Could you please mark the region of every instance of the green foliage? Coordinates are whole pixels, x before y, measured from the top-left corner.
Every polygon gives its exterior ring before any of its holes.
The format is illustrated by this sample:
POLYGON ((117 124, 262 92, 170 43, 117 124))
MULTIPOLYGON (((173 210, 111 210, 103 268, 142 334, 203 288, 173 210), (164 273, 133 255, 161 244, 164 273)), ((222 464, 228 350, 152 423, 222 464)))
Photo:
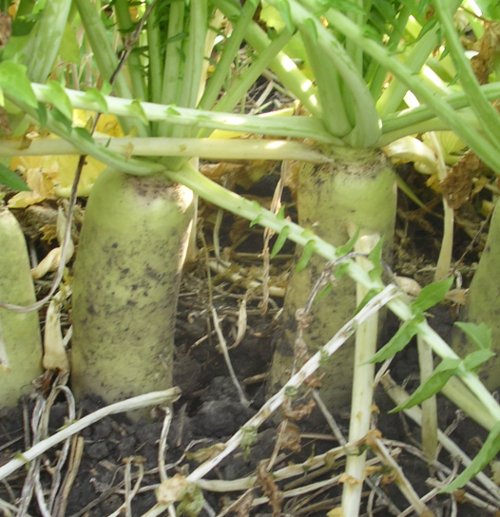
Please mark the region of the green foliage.
POLYGON ((271 258, 274 258, 280 251, 286 242, 287 241, 290 230, 289 226, 284 226, 281 232, 279 233, 277 238, 274 244, 270 254, 271 258))
POLYGON ((49 88, 51 102, 55 108, 56 108, 65 116, 70 120, 72 120, 73 112, 73 108, 70 100, 62 84, 57 81, 52 80, 47 83, 48 90, 49 88))
POLYGON ((431 375, 426 379, 425 383, 419 386, 415 391, 404 403, 400 404, 391 411, 391 413, 398 412, 404 409, 407 409, 421 403, 432 396, 438 393, 445 385, 451 377, 459 373, 459 369, 462 363, 462 361, 458 358, 447 358, 442 360, 440 364, 435 369, 431 375))
POLYGON ((411 306, 415 313, 421 314, 432 307, 443 301, 453 282, 453 278, 452 277, 431 283, 424 287, 416 298, 412 301, 411 306))
POLYGON ((398 352, 404 349, 410 341, 418 332, 417 324, 423 319, 419 317, 404 322, 392 337, 370 360, 370 362, 381 362, 394 356, 398 352))
POLYGON ((30 188, 26 184, 17 174, 1 163, 0 164, 0 183, 6 186, 15 191, 30 191, 30 188))
POLYGON ((0 89, 14 97, 20 102, 32 108, 37 108, 38 104, 29 80, 27 76, 27 70, 24 65, 10 61, 4 61, 0 63, 0 89))
POLYGON ((469 481, 496 457, 500 450, 500 422, 498 422, 490 432, 486 440, 478 454, 474 458, 467 468, 451 483, 442 489, 441 492, 450 493, 464 486, 469 481))
POLYGON ((305 269, 309 262, 315 251, 315 247, 316 245, 314 240, 309 240, 305 245, 302 251, 302 253, 296 265, 296 270, 299 272, 305 269))

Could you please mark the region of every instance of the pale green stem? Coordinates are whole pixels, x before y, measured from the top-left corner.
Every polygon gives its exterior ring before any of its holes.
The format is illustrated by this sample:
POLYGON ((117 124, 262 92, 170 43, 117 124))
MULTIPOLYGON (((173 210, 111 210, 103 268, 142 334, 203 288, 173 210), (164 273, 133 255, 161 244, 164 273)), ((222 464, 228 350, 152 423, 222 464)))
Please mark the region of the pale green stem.
MULTIPOLYGON (((372 60, 365 76, 367 84, 369 84, 372 95, 374 99, 379 99, 382 91, 387 77, 387 70, 376 61, 372 60)), ((395 52, 403 35, 411 13, 409 7, 405 5, 400 10, 396 19, 393 23, 393 29, 386 44, 387 49, 391 52, 395 52)))
MULTIPOLYGON (((416 108, 410 109, 389 115, 383 118, 382 123, 382 128, 384 145, 403 136, 416 133, 427 132, 428 130, 421 131, 424 126, 419 126, 424 123, 431 122, 436 123, 436 114, 432 108, 423 105, 416 108)), ((448 104, 456 111, 463 109, 470 105, 467 94, 463 92, 458 92, 443 97, 442 100, 448 104)), ((494 100, 500 97, 500 82, 482 85, 481 89, 483 93, 488 100, 494 100)), ((437 123, 444 127, 442 121, 437 123)), ((432 126, 429 130, 433 130, 432 126)))
MULTIPOLYGON (((158 157, 173 156, 190 158, 195 157, 212 160, 295 160, 319 163, 329 163, 331 159, 303 143, 284 140, 266 139, 255 140, 247 139, 172 138, 155 137, 139 138, 126 137, 122 138, 97 137, 93 139, 97 145, 127 157, 132 156, 143 156, 158 157)), ((0 155, 8 156, 78 155, 81 151, 70 142, 62 139, 46 138, 34 139, 28 147, 16 140, 0 140, 0 155)))
POLYGON ((46 3, 41 16, 31 34, 25 50, 26 60, 26 64, 28 68, 28 76, 32 81, 39 82, 45 82, 52 69, 59 51, 61 42, 71 6, 71 0, 53 0, 46 3))
MULTIPOLYGON (((437 26, 429 30, 423 27, 422 32, 426 30, 427 32, 421 36, 415 46, 408 54, 404 62, 407 67, 414 73, 418 73, 434 50, 438 41, 437 35, 438 31, 437 26)), ((397 112, 408 89, 407 85, 397 78, 393 78, 388 88, 383 93, 377 103, 378 112, 383 116, 392 113, 397 112)))
POLYGON ((250 0, 245 2, 241 10, 241 14, 233 25, 231 34, 226 41, 221 55, 216 65, 214 73, 207 82, 206 88, 202 98, 198 106, 201 109, 211 109, 217 100, 220 93, 223 89, 224 83, 230 75, 233 62, 238 52, 248 25, 252 22, 252 18, 259 3, 259 0, 250 0))
POLYGON ((467 94, 470 104, 482 122, 482 126, 490 143, 498 149, 500 148, 500 116, 498 112, 487 100, 482 92, 478 81, 466 56, 459 37, 455 29, 450 9, 450 3, 455 11, 454 2, 440 0, 438 1, 434 0, 433 3, 440 21, 440 28, 445 34, 447 45, 447 49, 451 55, 457 71, 457 77, 465 93, 467 94))
MULTIPOLYGON (((320 116, 320 113, 313 83, 299 69, 291 58, 284 53, 279 53, 271 64, 270 68, 278 76, 284 87, 296 97, 313 116, 320 116)), ((246 41, 259 53, 265 50, 272 43, 266 33, 255 23, 250 23, 245 36, 246 41)), ((238 2, 232 2, 228 0, 214 0, 217 6, 229 19, 237 19, 240 15, 241 11, 241 7, 238 2)))
MULTIPOLYGON (((313 71, 318 72, 325 69, 335 68, 338 72, 342 81, 341 91, 348 92, 355 114, 354 131, 347 139, 350 145, 356 147, 370 147, 378 142, 380 135, 379 118, 370 92, 364 80, 349 57, 344 48, 335 37, 331 31, 324 27, 319 19, 295 0, 289 2, 290 10, 294 22, 301 30, 302 37, 307 32, 306 39, 318 49, 323 55, 323 68, 315 67, 313 71)), ((322 73, 318 73, 316 79, 322 106, 322 119, 332 134, 336 135, 336 111, 345 98, 331 99, 328 93, 330 91, 328 77, 322 73)), ((305 48, 310 50, 310 45, 305 48)))
POLYGON ((214 107, 214 111, 232 111, 258 78, 268 67, 270 63, 275 57, 278 52, 287 44, 291 37, 291 34, 284 30, 278 37, 274 39, 268 47, 262 52, 257 55, 248 69, 244 71, 236 78, 231 86, 214 107))
MULTIPOLYGON (((161 57, 161 42, 162 40, 159 28, 159 21, 157 16, 158 2, 151 12, 146 27, 148 50, 148 85, 149 89, 147 98, 156 103, 160 103, 162 96, 162 82, 164 73, 163 68, 163 61, 161 57)), ((155 135, 159 134, 159 122, 155 122, 151 124, 151 134, 155 135)))
MULTIPOLYGON (((437 408, 437 403, 436 396, 431 396, 422 402, 422 420, 421 433, 422 449, 428 462, 431 462, 436 459, 436 454, 438 443, 437 435, 438 431, 437 408)), ((417 335, 418 362, 419 360, 420 380, 421 384, 424 384, 433 372, 434 368, 432 350, 422 337, 417 335)))
MULTIPOLYGON (((141 115, 150 121, 164 121, 174 125, 194 126, 199 128, 222 129, 243 133, 244 132, 277 136, 284 135, 293 138, 309 138, 315 141, 343 145, 340 141, 331 136, 324 128, 321 122, 310 117, 300 116, 293 116, 293 123, 290 123, 291 117, 279 117, 261 116, 226 113, 219 113, 144 102, 139 103, 143 111, 140 115, 137 110, 137 104, 127 99, 122 99, 117 97, 103 96, 108 108, 108 112, 119 116, 139 118, 141 115)), ((97 111, 101 110, 102 105, 84 93, 75 90, 65 89, 73 107, 97 111)), ((32 84, 33 91, 39 101, 51 103, 51 96, 50 89, 43 85, 32 84)))
POLYGON ((207 32, 208 14, 206 2, 191 2, 191 7, 189 19, 189 36, 185 53, 184 71, 182 89, 180 97, 180 105, 193 108, 197 105, 200 89, 200 81, 202 77, 203 64, 205 57, 205 44, 207 32))
POLYGON ((500 171, 500 147, 492 145, 492 143, 477 133, 475 129, 470 127, 454 109, 444 101, 442 96, 438 95, 427 87, 418 76, 414 76, 406 66, 390 55, 386 49, 374 41, 364 36, 362 29, 354 24, 340 12, 330 9, 327 14, 328 21, 334 25, 338 31, 342 32, 346 37, 352 39, 368 54, 385 66, 412 90, 420 101, 427 104, 434 112, 436 116, 440 117, 447 125, 473 149, 484 162, 494 170, 500 171))
MULTIPOLYGON (((178 105, 180 84, 182 83, 182 78, 181 74, 182 68, 182 45, 181 36, 184 30, 185 5, 185 1, 174 1, 170 5, 168 21, 167 40, 164 58, 162 87, 163 89, 160 102, 164 104, 170 104, 178 105)), ((170 136, 173 128, 165 122, 161 122, 158 126, 158 136, 170 136)), ((162 35, 163 39, 166 36, 162 35)))
MULTIPOLYGON (((354 361, 352 398, 349 435, 349 442, 354 442, 362 439, 367 435, 371 424, 375 364, 369 360, 375 354, 378 340, 378 314, 373 314, 369 318, 359 325, 356 331, 354 361)), ((342 509, 344 517, 358 517, 363 484, 365 478, 366 452, 359 454, 347 456, 345 474, 347 479, 343 485, 342 498, 342 509)), ((355 246, 355 251, 364 254, 370 254, 380 238, 379 234, 366 234, 360 236, 355 246)), ((356 291, 356 298, 358 307, 369 291, 362 285, 357 284, 356 291)), ((373 267, 372 261, 360 256, 357 261, 366 271, 370 271, 373 267)))
MULTIPOLYGON (((138 52, 133 51, 129 54, 126 65, 131 83, 133 96, 134 98, 144 100, 147 98, 146 87, 144 79, 143 66, 142 66, 138 52)), ((134 26, 130 17, 129 4, 129 0, 115 0, 114 6, 119 29, 122 34, 123 45, 126 46, 126 42, 132 31, 134 26)))

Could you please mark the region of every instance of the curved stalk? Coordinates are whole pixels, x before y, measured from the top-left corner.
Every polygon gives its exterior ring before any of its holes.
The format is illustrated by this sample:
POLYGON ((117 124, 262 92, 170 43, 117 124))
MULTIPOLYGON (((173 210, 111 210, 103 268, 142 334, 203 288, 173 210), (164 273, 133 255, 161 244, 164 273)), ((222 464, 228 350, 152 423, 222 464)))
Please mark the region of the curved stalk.
POLYGON ((173 338, 177 297, 181 271, 186 251, 188 230, 192 220, 193 193, 185 187, 171 184, 161 175, 139 178, 108 169, 99 177, 89 197, 74 270, 73 295, 72 383, 77 395, 97 394, 107 402, 170 387, 172 378, 173 338))

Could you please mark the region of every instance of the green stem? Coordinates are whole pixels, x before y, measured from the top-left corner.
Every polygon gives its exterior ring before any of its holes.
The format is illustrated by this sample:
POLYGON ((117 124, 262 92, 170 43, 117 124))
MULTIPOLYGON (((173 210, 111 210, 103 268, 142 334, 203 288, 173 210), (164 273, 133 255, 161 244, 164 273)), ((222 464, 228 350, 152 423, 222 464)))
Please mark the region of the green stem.
POLYGON ((245 2, 242 8, 241 13, 236 22, 233 26, 231 34, 227 40, 219 60, 218 61, 213 74, 207 82, 206 88, 202 98, 198 106, 201 109, 211 109, 215 103, 220 93, 223 89, 224 83, 230 74, 232 64, 239 50, 248 26, 252 21, 253 16, 259 4, 259 0, 250 0, 245 2))
POLYGON ((453 108, 443 101, 443 97, 431 90, 403 64, 390 55, 387 50, 374 41, 364 36, 362 29, 358 27, 340 12, 330 9, 327 14, 328 21, 348 38, 353 39, 363 50, 390 70, 413 91, 420 101, 427 104, 447 125, 473 149, 484 162, 494 170, 500 171, 500 148, 493 145, 473 128, 471 128, 453 108))
POLYGON ((279 51, 287 44, 291 37, 291 34, 285 30, 276 38, 272 42, 263 52, 259 53, 253 61, 251 65, 236 78, 230 88, 216 104, 213 111, 224 111, 231 112, 258 78, 266 69, 279 51))
MULTIPOLYGON (((107 96, 101 96, 108 106, 108 112, 123 117, 144 117, 150 121, 162 121, 174 125, 185 125, 199 128, 222 129, 237 132, 249 133, 296 138, 308 138, 314 141, 344 145, 326 131, 320 121, 310 117, 300 116, 293 116, 293 123, 289 123, 292 117, 277 117, 224 113, 217 113, 174 106, 168 106, 144 102, 140 103, 142 110, 138 113, 137 104, 130 100, 107 96)), ((96 111, 101 111, 102 105, 90 96, 86 96, 84 92, 74 90, 64 89, 74 107, 96 111)), ((51 103, 51 96, 50 89, 43 85, 31 84, 38 101, 51 103)))
MULTIPOLYGON (((130 79, 132 88, 132 93, 134 98, 144 100, 148 98, 146 92, 146 87, 144 79, 143 67, 141 63, 139 53, 133 50, 129 55, 126 65, 130 79)), ((126 46, 127 39, 134 27, 133 23, 130 16, 129 4, 129 0, 115 0, 114 5, 118 26, 121 33, 124 47, 126 46)))
MULTIPOLYGON (((432 108, 428 106, 423 105, 418 107, 391 114, 383 118, 382 123, 382 128, 384 145, 398 138, 419 132, 428 132, 426 131, 420 131, 421 124, 430 122, 436 125, 436 114, 432 108)), ((443 102, 447 103, 453 109, 457 111, 466 108, 470 105, 468 95, 462 91, 458 93, 453 93, 442 98, 443 102)), ((481 90, 488 100, 494 100, 500 97, 500 82, 482 85, 481 90)), ((438 122, 442 127, 444 122, 438 122)))
POLYGON ((380 136, 379 118, 370 92, 365 82, 343 47, 335 37, 331 31, 324 27, 319 18, 311 13, 298 2, 294 0, 289 2, 290 10, 294 22, 300 29, 306 45, 306 50, 311 51, 315 57, 312 61, 321 102, 322 113, 321 117, 327 127, 333 135, 338 136, 336 132, 336 112, 346 101, 346 95, 354 108, 355 120, 350 122, 354 127, 354 131, 346 139, 349 145, 355 147, 369 147, 376 144, 380 136), (329 74, 324 73, 332 68, 336 69, 341 79, 341 89, 342 95, 338 98, 331 98, 331 92, 329 74))
MULTIPOLYGON (((169 11, 166 50, 164 57, 162 89, 161 103, 179 105, 179 88, 181 83, 182 59, 182 40, 184 32, 185 5, 184 1, 176 1, 171 2, 169 11)), ((173 128, 168 125, 165 120, 158 125, 158 136, 171 136, 173 128)))
POLYGON ((478 116, 482 123, 482 127, 490 143, 498 149, 500 148, 500 116, 496 109, 491 105, 485 97, 475 76, 469 61, 466 56, 464 50, 454 26, 449 4, 451 3, 454 10, 455 8, 454 2, 440 0, 438 1, 434 0, 433 3, 440 21, 440 26, 445 35, 447 44, 447 49, 450 53, 457 71, 457 76, 465 93, 469 100, 470 104, 478 116))
MULTIPOLYGON (((113 152, 119 153, 125 157, 136 156, 164 157, 168 156, 185 157, 197 157, 210 160, 294 160, 319 163, 329 163, 332 159, 301 142, 271 139, 266 140, 240 139, 180 138, 149 137, 145 138, 114 138, 94 138, 95 144, 113 152)), ((32 141, 29 147, 24 147, 21 141, 11 140, 0 140, 0 156, 36 156, 59 155, 77 155, 82 151, 70 142, 62 139, 48 138, 41 138, 32 141)))
MULTIPOLYGON (((313 84, 302 72, 290 58, 284 53, 279 53, 271 64, 270 68, 279 78, 285 88, 293 94, 312 115, 316 116, 320 116, 320 114, 313 84)), ((248 26, 245 38, 250 45, 259 53, 264 51, 271 43, 267 35, 256 23, 253 22, 248 26)), ((230 19, 238 19, 241 12, 241 7, 238 2, 229 0, 214 0, 217 7, 230 19)))
POLYGON ((65 0, 52 0, 46 4, 40 19, 36 23, 35 27, 30 35, 25 51, 26 58, 26 64, 28 68, 28 77, 35 82, 45 82, 52 69, 58 54, 71 6, 71 1, 65 0))

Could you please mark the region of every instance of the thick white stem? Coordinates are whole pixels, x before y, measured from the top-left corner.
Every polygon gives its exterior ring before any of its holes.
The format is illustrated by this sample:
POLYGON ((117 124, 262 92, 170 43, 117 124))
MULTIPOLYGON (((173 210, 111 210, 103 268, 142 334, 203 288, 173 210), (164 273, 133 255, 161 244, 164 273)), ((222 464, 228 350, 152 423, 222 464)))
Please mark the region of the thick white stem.
MULTIPOLYGON (((374 371, 375 365, 369 360, 376 352, 378 332, 378 322, 379 316, 376 312, 358 326, 356 333, 354 359, 352 398, 349 437, 349 443, 359 440, 366 436, 370 428, 374 383, 374 371)), ((344 517, 358 517, 365 472, 366 453, 352 455, 348 455, 345 472, 346 478, 343 486, 342 499, 342 509, 344 517)), ((370 253, 381 237, 376 234, 360 235, 354 251, 364 254, 370 253)), ((357 304, 361 303, 368 291, 364 286, 358 283, 356 289, 357 304)), ((368 271, 373 267, 372 262, 362 256, 356 260, 368 271)))

